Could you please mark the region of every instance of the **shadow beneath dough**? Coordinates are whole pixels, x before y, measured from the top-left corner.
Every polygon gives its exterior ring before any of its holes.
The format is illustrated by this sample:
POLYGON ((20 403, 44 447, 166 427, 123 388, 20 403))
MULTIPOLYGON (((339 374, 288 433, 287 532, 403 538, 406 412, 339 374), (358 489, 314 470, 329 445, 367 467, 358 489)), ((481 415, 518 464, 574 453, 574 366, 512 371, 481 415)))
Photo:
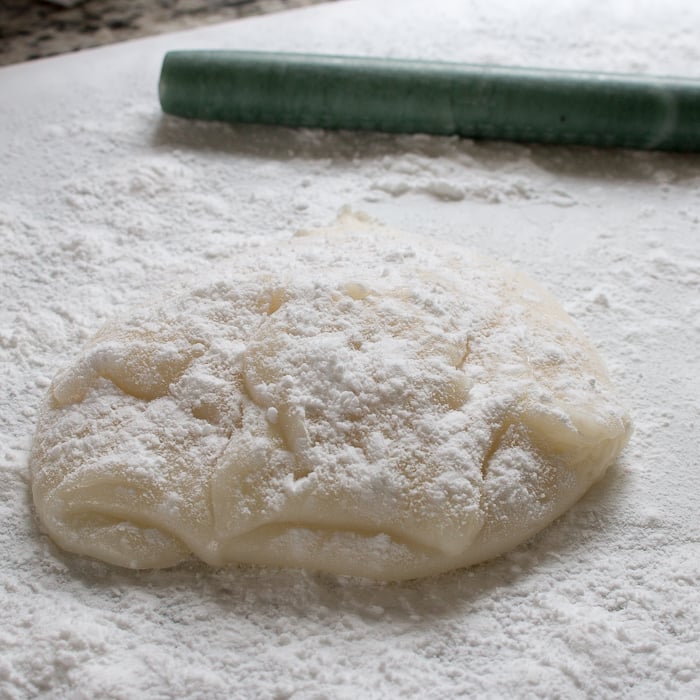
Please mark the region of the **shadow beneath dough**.
POLYGON ((193 560, 167 570, 130 571, 63 552, 37 531, 37 537, 42 538, 61 573, 62 584, 96 598, 101 608, 113 604, 116 612, 129 600, 149 598, 148 608, 165 621, 188 622, 188 611, 196 610, 197 619, 218 619, 225 615, 232 620, 250 616, 252 609, 266 615, 271 611, 290 626, 302 621, 329 625, 339 614, 351 617, 366 626, 382 625, 395 631, 419 630, 441 619, 482 614, 497 598, 499 606, 527 604, 537 607, 536 597, 542 586, 541 578, 577 576, 586 560, 603 556, 609 529, 614 525, 616 504, 624 497, 626 478, 621 469, 613 468, 568 512, 528 542, 501 557, 479 565, 431 577, 403 582, 389 583, 303 571, 232 565, 217 570, 193 560))

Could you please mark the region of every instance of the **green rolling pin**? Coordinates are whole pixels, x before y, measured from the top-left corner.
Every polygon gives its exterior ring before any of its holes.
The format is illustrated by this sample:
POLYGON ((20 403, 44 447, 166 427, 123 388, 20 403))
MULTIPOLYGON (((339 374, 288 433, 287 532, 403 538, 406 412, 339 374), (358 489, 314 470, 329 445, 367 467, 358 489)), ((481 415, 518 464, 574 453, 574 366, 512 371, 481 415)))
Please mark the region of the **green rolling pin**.
POLYGON ((452 135, 474 138, 680 151, 700 151, 700 80, 572 71, 499 67, 442 62, 244 51, 176 51, 165 54, 160 78, 159 95, 163 112, 192 119, 321 128, 452 135))

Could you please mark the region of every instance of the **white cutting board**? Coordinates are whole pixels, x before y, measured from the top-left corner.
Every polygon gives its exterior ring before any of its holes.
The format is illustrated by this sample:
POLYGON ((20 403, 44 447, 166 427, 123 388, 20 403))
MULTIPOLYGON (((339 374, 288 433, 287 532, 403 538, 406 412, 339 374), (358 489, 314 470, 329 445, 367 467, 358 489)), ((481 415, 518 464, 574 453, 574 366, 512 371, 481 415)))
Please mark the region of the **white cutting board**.
POLYGON ((700 328, 700 162, 693 156, 472 143, 460 140, 192 124, 162 117, 156 98, 160 62, 168 49, 223 48, 307 51, 700 76, 700 3, 618 2, 351 0, 128 43, 0 69, 0 357, 2 364, 0 491, 0 696, 277 698, 496 697, 697 697, 700 693, 699 597, 700 528, 697 444, 700 328), (579 505, 532 542, 491 564, 433 579, 388 587, 309 574, 234 568, 216 573, 195 565, 157 573, 125 573, 63 554, 36 530, 28 498, 26 464, 37 409, 51 377, 103 320, 175 282, 208 275, 212 266, 235 256, 235 246, 287 236, 297 228, 329 223, 344 205, 359 209, 401 228, 469 245, 526 269, 550 288, 598 345, 637 423, 635 435, 617 467, 579 505))

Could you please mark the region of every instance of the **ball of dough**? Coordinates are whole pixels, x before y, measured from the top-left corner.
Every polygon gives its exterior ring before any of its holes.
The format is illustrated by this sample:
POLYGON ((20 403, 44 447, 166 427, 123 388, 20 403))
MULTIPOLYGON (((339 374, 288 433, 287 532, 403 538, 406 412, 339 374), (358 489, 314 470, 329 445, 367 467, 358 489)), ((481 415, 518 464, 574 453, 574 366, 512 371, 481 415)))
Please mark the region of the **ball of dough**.
POLYGON ((346 214, 331 228, 299 233, 288 242, 249 251, 214 281, 171 296, 105 326, 74 361, 54 379, 40 417, 30 461, 35 507, 46 532, 64 549, 130 568, 168 567, 194 555, 215 566, 236 562, 296 567, 389 580, 428 575, 486 560, 524 541, 570 507, 613 462, 629 437, 630 422, 596 353, 566 313, 546 291, 521 273, 463 249, 390 231, 364 218, 346 214))

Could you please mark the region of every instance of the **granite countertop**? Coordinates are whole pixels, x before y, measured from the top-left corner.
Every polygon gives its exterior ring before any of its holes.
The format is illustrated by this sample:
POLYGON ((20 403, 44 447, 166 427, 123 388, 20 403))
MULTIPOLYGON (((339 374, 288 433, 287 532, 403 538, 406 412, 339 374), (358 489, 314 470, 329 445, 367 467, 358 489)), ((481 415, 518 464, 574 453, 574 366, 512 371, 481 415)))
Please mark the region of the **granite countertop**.
POLYGON ((255 15, 308 6, 333 0, 157 0, 59 0, 51 2, 39 0, 4 0, 0 5, 0 65, 6 65, 161 33, 180 30, 255 15))

